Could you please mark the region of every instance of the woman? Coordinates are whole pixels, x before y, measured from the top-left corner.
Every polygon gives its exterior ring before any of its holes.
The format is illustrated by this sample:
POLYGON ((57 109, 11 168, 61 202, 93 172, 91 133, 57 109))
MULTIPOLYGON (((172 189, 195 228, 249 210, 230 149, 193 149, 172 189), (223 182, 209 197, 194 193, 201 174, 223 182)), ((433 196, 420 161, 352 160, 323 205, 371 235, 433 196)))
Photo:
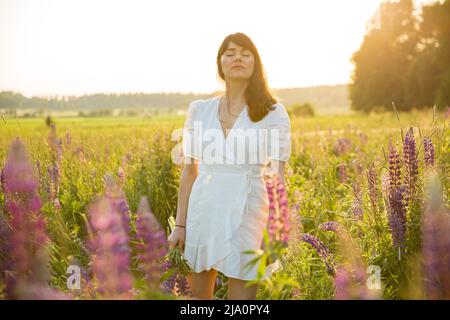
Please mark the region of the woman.
MULTIPOLYGON (((249 267, 248 262, 255 257, 241 252, 248 250, 256 250, 262 248, 263 232, 267 225, 269 206, 269 201, 263 177, 263 171, 270 159, 270 165, 284 184, 285 164, 291 154, 290 131, 290 121, 285 107, 274 99, 269 91, 258 51, 249 37, 241 33, 235 33, 226 37, 219 49, 217 57, 218 74, 226 85, 226 91, 224 95, 205 100, 197 100, 191 103, 188 109, 183 134, 183 151, 185 163, 182 173, 179 192, 176 225, 168 239, 170 248, 179 247, 193 271, 190 284, 195 299, 212 299, 215 281, 218 270, 228 277, 228 299, 256 299, 257 285, 248 285, 247 281, 256 279, 257 266, 249 267), (249 148, 247 142, 238 144, 237 153, 234 149, 236 138, 241 141, 244 136, 250 140, 249 148), (205 147, 205 141, 215 138, 213 144, 205 147)), ((273 264, 266 268, 265 278, 271 275, 277 265, 273 264)))

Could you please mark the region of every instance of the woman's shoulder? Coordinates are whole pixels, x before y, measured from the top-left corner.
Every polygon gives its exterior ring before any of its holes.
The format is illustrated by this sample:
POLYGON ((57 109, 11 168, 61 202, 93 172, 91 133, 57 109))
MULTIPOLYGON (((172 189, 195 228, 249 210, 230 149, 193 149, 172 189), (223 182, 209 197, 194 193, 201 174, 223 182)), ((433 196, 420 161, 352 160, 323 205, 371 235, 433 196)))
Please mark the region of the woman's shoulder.
POLYGON ((267 117, 268 121, 277 121, 281 119, 289 119, 289 117, 286 106, 281 102, 278 101, 272 105, 271 109, 266 117, 267 117))
POLYGON ((215 96, 207 99, 198 99, 191 101, 189 107, 200 111, 212 106, 216 100, 220 98, 219 96, 215 96))

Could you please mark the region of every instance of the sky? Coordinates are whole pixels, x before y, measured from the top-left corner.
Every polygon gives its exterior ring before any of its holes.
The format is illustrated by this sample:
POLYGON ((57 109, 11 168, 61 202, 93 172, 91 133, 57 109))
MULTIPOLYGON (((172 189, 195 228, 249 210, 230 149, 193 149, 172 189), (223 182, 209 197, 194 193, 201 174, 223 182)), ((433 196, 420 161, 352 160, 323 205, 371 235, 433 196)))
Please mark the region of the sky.
MULTIPOLYGON (((353 66, 350 59, 353 52, 357 51, 363 39, 366 23, 374 14, 382 0, 278 0, 274 1, 258 0, 188 0, 109 1, 97 0, 0 0, 0 91, 9 90, 22 93, 26 96, 79 95, 96 93, 157 92, 208 93, 224 88, 218 79, 215 60, 218 48, 227 35, 236 32, 243 32, 252 39, 259 51, 271 88, 305 87, 349 83, 353 66)), ((415 0, 416 4, 427 1, 415 0)))

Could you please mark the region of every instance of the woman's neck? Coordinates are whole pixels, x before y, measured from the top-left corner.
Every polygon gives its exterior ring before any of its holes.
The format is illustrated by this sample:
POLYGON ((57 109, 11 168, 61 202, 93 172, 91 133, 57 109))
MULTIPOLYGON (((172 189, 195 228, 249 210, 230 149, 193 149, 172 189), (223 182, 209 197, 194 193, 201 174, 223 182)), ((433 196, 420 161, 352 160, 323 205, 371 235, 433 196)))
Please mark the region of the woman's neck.
POLYGON ((248 81, 228 81, 226 84, 226 90, 225 95, 229 100, 230 107, 231 106, 235 106, 233 107, 239 106, 239 107, 246 103, 245 98, 245 91, 247 87, 248 83, 248 81))

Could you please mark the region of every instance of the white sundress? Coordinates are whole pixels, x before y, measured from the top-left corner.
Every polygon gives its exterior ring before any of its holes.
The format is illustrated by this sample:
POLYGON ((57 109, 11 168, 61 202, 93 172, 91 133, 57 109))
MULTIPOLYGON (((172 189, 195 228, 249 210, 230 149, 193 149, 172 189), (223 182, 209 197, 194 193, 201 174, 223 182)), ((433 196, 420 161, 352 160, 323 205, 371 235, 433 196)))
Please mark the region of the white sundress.
MULTIPOLYGON (((248 250, 257 250, 261 248, 263 239, 263 231, 267 226, 269 210, 269 201, 263 175, 269 159, 288 161, 291 153, 290 120, 284 105, 276 102, 275 109, 259 122, 251 122, 246 105, 225 138, 218 116, 220 95, 207 100, 195 100, 189 106, 184 125, 182 150, 184 157, 190 157, 199 160, 199 173, 192 186, 187 209, 185 246, 183 255, 194 272, 215 269, 228 277, 245 280, 256 280, 258 265, 251 268, 245 265, 255 257, 242 252, 248 250), (243 130, 248 130, 247 141, 243 149, 235 149, 236 141, 245 136, 243 130), (255 134, 265 129, 269 132, 266 136, 255 134), (257 153, 259 157, 256 162, 254 158, 257 153), (213 140, 215 148, 211 147, 213 140), (271 135, 270 132, 280 133, 271 135), (257 149, 251 149, 257 145, 257 149)), ((279 261, 267 266, 263 279, 270 277, 272 273, 280 268, 279 261)))

